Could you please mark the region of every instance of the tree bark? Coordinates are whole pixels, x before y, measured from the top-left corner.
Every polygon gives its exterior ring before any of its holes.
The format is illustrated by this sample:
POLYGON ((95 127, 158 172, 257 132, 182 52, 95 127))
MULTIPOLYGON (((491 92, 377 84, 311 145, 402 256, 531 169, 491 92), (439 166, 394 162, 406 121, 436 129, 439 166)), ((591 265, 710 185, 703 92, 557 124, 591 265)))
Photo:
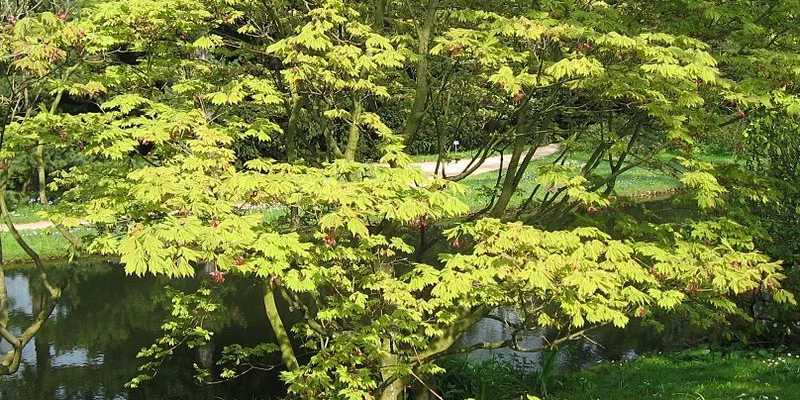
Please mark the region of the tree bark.
POLYGON ((405 122, 402 132, 406 146, 411 145, 425 115, 430 88, 429 75, 428 55, 432 32, 436 17, 436 12, 439 4, 439 0, 429 0, 426 11, 426 15, 423 24, 418 30, 418 41, 417 56, 419 57, 416 67, 416 78, 415 97, 411 112, 405 122))
POLYGON ((359 122, 363 109, 361 101, 354 96, 353 105, 353 110, 351 114, 352 119, 348 134, 348 138, 344 153, 344 159, 350 161, 355 161, 355 157, 358 149, 358 144, 360 137, 360 131, 359 122))
POLYGON ((275 335, 281 352, 281 357, 287 368, 291 372, 295 373, 299 372, 299 364, 295 355, 291 341, 278 310, 275 300, 275 295, 273 287, 274 283, 268 280, 264 280, 264 295, 263 300, 266 314, 275 335))
POLYGON ((290 115, 285 132, 286 144, 286 157, 288 163, 294 163, 297 159, 297 134, 300 116, 303 104, 302 97, 297 94, 292 94, 290 115))
POLYGON ((406 379, 400 379, 398 378, 388 384, 388 386, 378 395, 378 400, 401 400, 405 390, 405 386, 410 382, 406 379))
POLYGON ((373 15, 372 28, 375 33, 380 33, 383 31, 383 27, 388 0, 377 0, 375 9, 373 15))
POLYGON ((526 138, 522 132, 524 128, 526 120, 526 113, 527 105, 525 105, 526 109, 521 110, 519 114, 515 131, 516 136, 513 141, 512 156, 506 171, 500 195, 491 212, 492 216, 499 217, 504 214, 519 182, 517 179, 517 172, 525 145, 526 138))

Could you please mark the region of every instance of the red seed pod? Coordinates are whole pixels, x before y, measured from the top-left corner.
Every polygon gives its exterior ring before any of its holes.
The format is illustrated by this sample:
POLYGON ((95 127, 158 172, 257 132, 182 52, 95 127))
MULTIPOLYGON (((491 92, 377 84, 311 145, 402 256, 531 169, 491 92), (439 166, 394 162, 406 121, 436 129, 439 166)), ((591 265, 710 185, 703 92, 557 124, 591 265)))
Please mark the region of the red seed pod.
POLYGON ((745 118, 746 116, 746 112, 744 110, 740 109, 736 112, 736 116, 739 118, 745 118))
POLYGON ((512 101, 516 104, 520 103, 526 96, 526 95, 523 91, 519 91, 512 99, 512 101))
POLYGON ((597 212, 598 208, 593 205, 589 205, 587 209, 587 210, 589 213, 593 213, 597 212))
POLYGON ((460 248, 461 244, 458 239, 458 237, 451 242, 451 245, 452 247, 457 249, 460 248))
POLYGON ((234 258, 234 262, 238 265, 240 266, 244 264, 245 260, 245 259, 243 256, 239 255, 234 258))
POLYGON ((329 246, 333 246, 337 243, 336 238, 335 236, 329 234, 325 236, 324 240, 323 240, 325 244, 329 246))
POLYGON ((218 220, 215 219, 211 221, 210 225, 214 228, 218 227, 220 223, 218 220))
POLYGON ((225 273, 221 271, 217 270, 210 272, 209 274, 215 282, 220 283, 225 281, 225 273))
POLYGON ((648 310, 646 308, 642 307, 638 307, 635 313, 636 316, 641 318, 648 314, 648 310))

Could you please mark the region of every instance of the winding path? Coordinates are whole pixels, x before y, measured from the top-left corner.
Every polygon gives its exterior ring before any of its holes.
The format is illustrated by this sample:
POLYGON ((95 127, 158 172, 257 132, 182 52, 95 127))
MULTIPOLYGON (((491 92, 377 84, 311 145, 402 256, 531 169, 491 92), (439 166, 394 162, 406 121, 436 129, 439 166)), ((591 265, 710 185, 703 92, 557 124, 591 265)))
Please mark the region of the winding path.
MULTIPOLYGON (((487 158, 480 167, 479 167, 470 175, 475 175, 495 171, 507 167, 511 158, 511 155, 495 156, 487 158)), ((470 157, 466 159, 452 160, 445 165, 445 172, 446 176, 456 176, 467 168, 472 160, 470 157)), ((556 143, 541 147, 535 150, 533 158, 537 158, 547 156, 555 153, 560 149, 560 144, 556 143)), ((420 167, 425 172, 431 174, 435 174, 436 165, 436 161, 412 163, 411 165, 420 167)))
MULTIPOLYGON (((49 228, 54 226, 53 222, 47 221, 35 221, 37 222, 23 223, 15 223, 14 226, 18 231, 37 230, 49 228)), ((8 227, 4 223, 0 223, 0 232, 4 232, 8 231, 8 227)))

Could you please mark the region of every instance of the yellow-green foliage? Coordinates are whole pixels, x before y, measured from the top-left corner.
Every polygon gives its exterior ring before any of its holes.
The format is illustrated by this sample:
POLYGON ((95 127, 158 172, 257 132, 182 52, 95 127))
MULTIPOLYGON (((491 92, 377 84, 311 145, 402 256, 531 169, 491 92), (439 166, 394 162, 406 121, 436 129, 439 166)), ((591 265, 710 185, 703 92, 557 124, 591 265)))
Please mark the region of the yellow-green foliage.
MULTIPOLYGON (((530 114, 545 115, 558 98, 574 99, 557 107, 593 114, 598 103, 622 113, 627 137, 607 127, 592 169, 607 156, 619 171, 645 125, 655 150, 676 139, 690 144, 697 120, 705 116, 707 100, 754 97, 724 79, 708 44, 676 32, 618 32, 599 23, 610 15, 601 3, 565 2, 582 10, 575 19, 531 10, 525 17, 503 15, 494 11, 449 10, 440 16, 454 22, 438 32, 429 55, 410 51, 412 24, 400 18, 393 32, 365 23, 363 4, 333 0, 311 3, 296 10, 283 3, 242 0, 92 1, 73 22, 42 14, 3 30, 1 52, 26 54, 11 65, 19 75, 41 77, 37 87, 40 98, 66 93, 99 104, 99 111, 67 113, 32 106, 7 125, 6 159, 34 145, 76 146, 91 162, 54 175, 50 186, 66 189, 57 208, 43 215, 67 226, 89 223, 98 233, 85 246, 92 253, 120 256, 129 275, 157 274, 178 277, 194 275, 201 264, 214 267, 213 278, 223 284, 225 274, 236 275, 264 286, 267 306, 280 294, 304 319, 290 330, 298 341, 277 334, 286 370, 281 376, 299 398, 395 399, 407 384, 440 371, 433 361, 450 351, 463 333, 497 307, 513 307, 522 317, 511 340, 485 345, 519 348, 518 334, 533 327, 554 327, 564 342, 601 323, 621 326, 655 308, 669 310, 688 304, 722 314, 738 313, 731 296, 757 289, 771 294, 776 302, 795 303, 791 294, 780 288, 781 268, 743 241, 731 244, 737 225, 699 226, 718 235, 706 241, 667 224, 658 228, 661 234, 616 239, 600 229, 586 227, 549 231, 521 223, 477 216, 473 222, 462 222, 469 209, 454 196, 464 187, 405 166, 411 159, 403 152, 404 140, 383 119, 381 102, 403 103, 410 92, 400 81, 401 72, 421 56, 470 65, 474 72, 465 86, 500 86, 484 106, 501 119, 525 122, 515 105, 537 104, 530 114), (386 166, 360 162, 358 147, 367 137, 379 146, 386 166), (280 142, 261 157, 241 159, 243 146, 280 142), (437 261, 421 262, 429 240, 439 240, 437 261), (298 342, 311 356, 300 366, 290 350, 298 342), (265 219, 256 209, 282 210, 278 219, 265 219), (290 156, 302 139, 307 160, 290 156), (134 62, 117 59, 119 53, 133 53, 134 62), (53 68, 51 58, 64 59, 65 65, 53 68)), ((552 207, 566 215, 578 205, 604 207, 611 201, 584 175, 563 166, 541 167, 535 182, 563 198, 552 207)), ((682 183, 696 190, 701 208, 724 206, 722 189, 706 164, 686 160, 682 183)), ((161 345, 181 343, 179 335, 207 341, 207 333, 198 334, 193 316, 179 329, 169 329, 161 345)), ((156 345, 145 356, 164 357, 170 353, 156 345)), ((277 333, 282 329, 277 311, 269 320, 277 333)), ((784 92, 774 103, 788 104, 794 96, 784 92)))

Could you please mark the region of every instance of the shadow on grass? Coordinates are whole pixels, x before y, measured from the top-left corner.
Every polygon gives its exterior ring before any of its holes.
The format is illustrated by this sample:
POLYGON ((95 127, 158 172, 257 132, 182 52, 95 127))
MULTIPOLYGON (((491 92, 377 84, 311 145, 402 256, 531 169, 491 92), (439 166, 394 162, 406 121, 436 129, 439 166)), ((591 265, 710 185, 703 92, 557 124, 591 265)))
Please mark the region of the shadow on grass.
POLYGON ((597 399, 609 400, 658 398, 669 399, 745 399, 796 399, 800 390, 800 358, 792 352, 740 352, 724 353, 701 349, 681 352, 669 355, 646 356, 632 362, 624 364, 610 362, 590 368, 586 371, 562 377, 561 384, 548 399, 568 400, 597 399))

